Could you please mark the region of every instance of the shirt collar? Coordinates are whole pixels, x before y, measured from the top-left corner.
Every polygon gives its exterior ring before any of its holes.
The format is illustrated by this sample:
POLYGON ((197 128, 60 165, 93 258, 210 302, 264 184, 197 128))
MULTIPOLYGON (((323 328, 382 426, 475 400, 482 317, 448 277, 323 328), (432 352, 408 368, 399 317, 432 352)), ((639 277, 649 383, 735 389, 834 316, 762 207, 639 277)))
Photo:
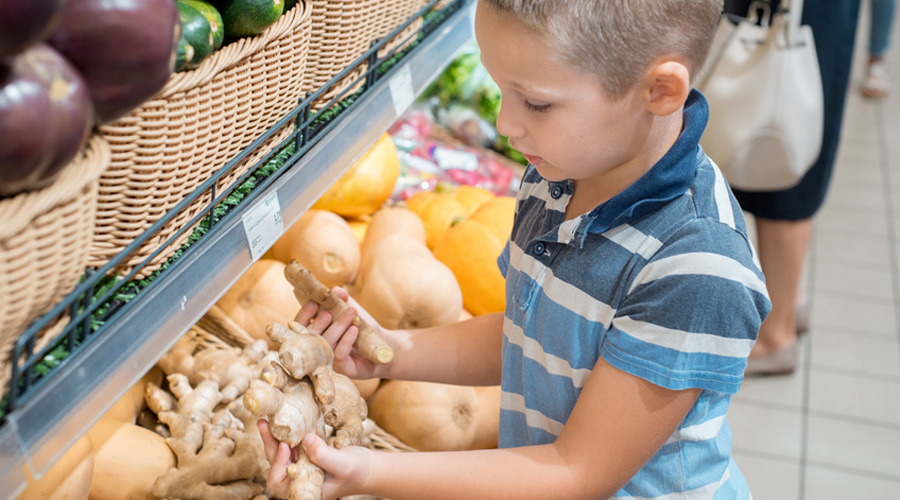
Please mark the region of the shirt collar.
POLYGON ((655 210, 686 192, 692 184, 697 166, 697 156, 700 138, 708 121, 708 105, 702 94, 693 88, 685 102, 683 129, 676 142, 654 166, 635 182, 620 193, 582 217, 574 236, 570 243, 582 247, 587 233, 602 233, 612 228, 643 216, 655 210))

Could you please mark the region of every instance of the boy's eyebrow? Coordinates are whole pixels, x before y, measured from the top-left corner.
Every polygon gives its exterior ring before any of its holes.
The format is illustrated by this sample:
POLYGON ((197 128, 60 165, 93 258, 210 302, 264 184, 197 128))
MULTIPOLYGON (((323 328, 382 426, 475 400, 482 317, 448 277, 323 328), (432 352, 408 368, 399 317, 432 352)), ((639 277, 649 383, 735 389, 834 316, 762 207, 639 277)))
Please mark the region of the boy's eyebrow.
POLYGON ((510 86, 524 93, 534 95, 538 97, 555 98, 561 97, 564 92, 561 89, 548 87, 543 88, 531 86, 517 82, 510 82, 510 86))

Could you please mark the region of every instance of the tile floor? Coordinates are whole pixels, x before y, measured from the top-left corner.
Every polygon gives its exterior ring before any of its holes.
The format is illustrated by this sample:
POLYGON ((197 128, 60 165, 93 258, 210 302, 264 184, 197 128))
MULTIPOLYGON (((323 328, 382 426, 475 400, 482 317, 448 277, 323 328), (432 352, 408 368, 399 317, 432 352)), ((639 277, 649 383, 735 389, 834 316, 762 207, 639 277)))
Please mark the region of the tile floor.
POLYGON ((823 209, 816 216, 804 287, 811 307, 811 329, 801 340, 801 365, 797 372, 789 376, 747 379, 728 414, 734 434, 734 456, 749 482, 756 500, 834 500, 858 499, 900 500, 900 26, 895 26, 896 49, 890 53, 889 68, 894 80, 894 94, 882 101, 863 99, 860 93, 868 28, 867 9, 864 5, 860 20, 860 34, 835 175, 823 209))

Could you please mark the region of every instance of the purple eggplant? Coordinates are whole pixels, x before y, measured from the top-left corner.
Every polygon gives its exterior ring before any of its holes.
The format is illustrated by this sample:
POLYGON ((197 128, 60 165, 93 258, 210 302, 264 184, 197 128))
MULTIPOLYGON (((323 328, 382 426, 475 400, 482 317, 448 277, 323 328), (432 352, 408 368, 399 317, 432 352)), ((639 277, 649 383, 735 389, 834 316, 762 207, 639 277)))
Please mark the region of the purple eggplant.
POLYGON ((174 0, 67 0, 60 25, 50 40, 50 44, 71 61, 84 77, 90 89, 97 122, 106 123, 125 115, 153 96, 164 86, 174 69, 176 43, 180 36, 180 23, 179 14, 174 0))
POLYGON ((20 53, 32 46, 47 39, 60 21, 65 0, 0 0, 0 61, 20 53))
POLYGON ((55 50, 44 44, 38 44, 9 60, 0 70, 0 196, 11 196, 18 193, 42 188, 50 184, 85 144, 93 124, 93 114, 89 91, 85 82, 75 68, 55 50))

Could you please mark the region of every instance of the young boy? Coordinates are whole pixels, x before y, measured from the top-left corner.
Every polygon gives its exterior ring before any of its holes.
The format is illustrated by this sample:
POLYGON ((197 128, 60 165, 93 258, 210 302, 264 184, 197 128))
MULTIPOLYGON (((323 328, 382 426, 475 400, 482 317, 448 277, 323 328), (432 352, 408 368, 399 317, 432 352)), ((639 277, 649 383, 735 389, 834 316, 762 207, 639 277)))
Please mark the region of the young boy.
MULTIPOLYGON (((358 447, 336 450, 311 435, 302 444, 311 459, 327 472, 325 498, 364 493, 394 499, 579 499, 613 498, 750 499, 749 488, 731 457, 731 433, 725 417, 731 396, 739 389, 746 360, 769 306, 765 285, 738 206, 721 174, 697 145, 708 115, 704 98, 690 87, 693 74, 703 65, 722 7, 722 0, 479 0, 475 28, 485 66, 504 93, 497 129, 532 162, 523 176, 512 235, 498 262, 506 278, 506 311, 457 324, 415 331, 383 331, 397 352, 393 364, 375 367, 350 349, 357 333, 348 314, 334 319, 306 304, 297 317, 321 333, 335 349, 335 368, 353 378, 378 377, 476 385, 502 384, 500 449, 441 453, 381 453, 358 447)), ((272 467, 268 486, 285 494, 285 470, 292 453, 286 444, 274 442, 264 421, 259 423, 272 467)))

